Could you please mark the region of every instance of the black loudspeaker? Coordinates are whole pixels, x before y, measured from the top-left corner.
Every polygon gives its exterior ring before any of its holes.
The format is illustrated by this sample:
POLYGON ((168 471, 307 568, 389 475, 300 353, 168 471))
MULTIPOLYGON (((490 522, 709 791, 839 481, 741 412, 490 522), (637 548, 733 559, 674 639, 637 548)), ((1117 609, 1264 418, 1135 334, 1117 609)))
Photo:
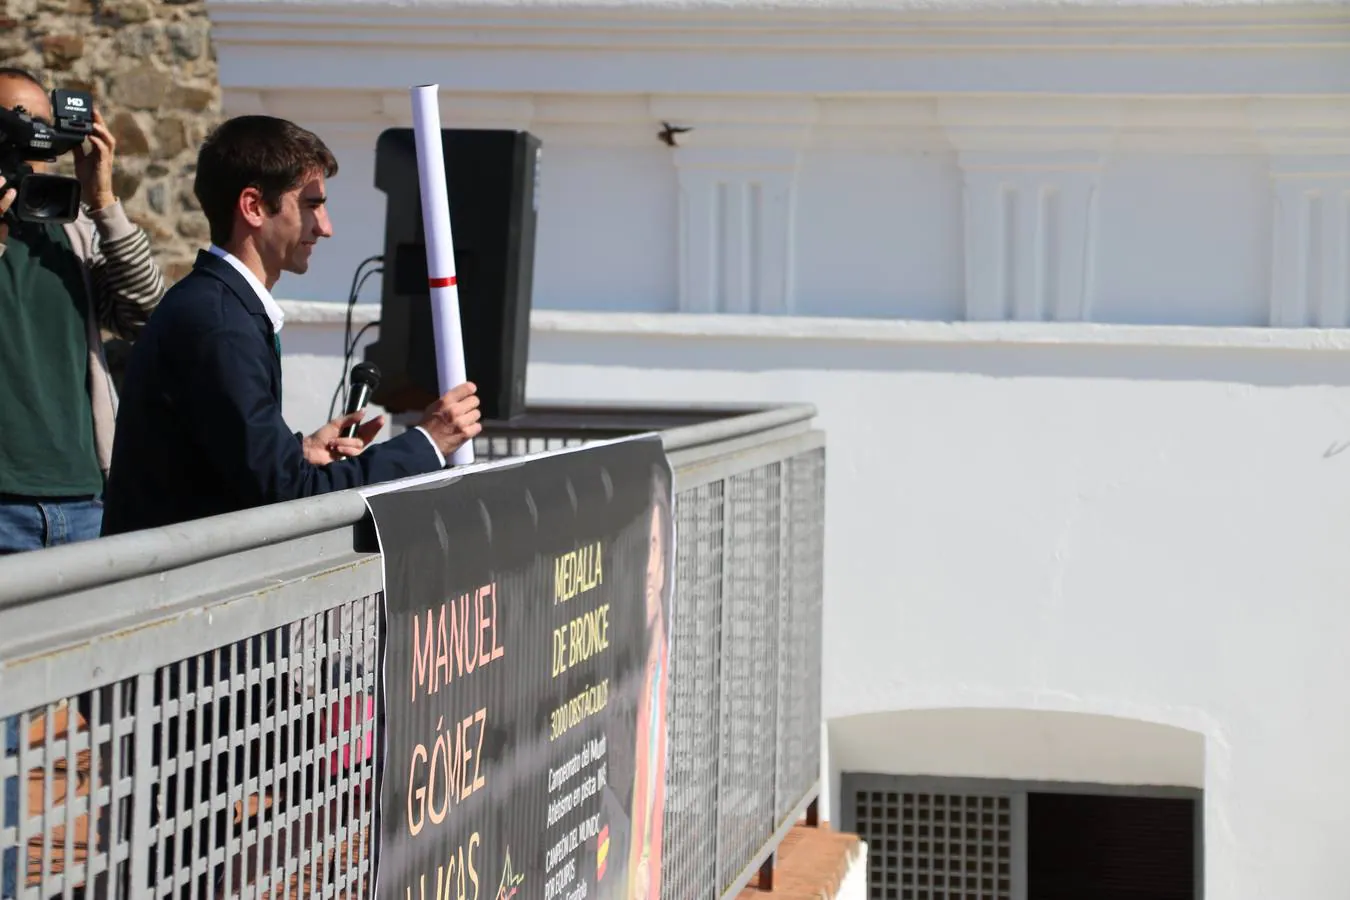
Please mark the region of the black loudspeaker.
MULTIPOLYGON (((509 420, 524 412, 541 149, 540 140, 524 131, 443 129, 442 136, 467 376, 477 386, 484 420, 509 420)), ((439 397, 414 130, 403 128, 385 130, 377 140, 375 184, 387 197, 379 340, 367 346, 365 358, 378 366, 383 376, 372 400, 392 412, 420 411, 439 397)))

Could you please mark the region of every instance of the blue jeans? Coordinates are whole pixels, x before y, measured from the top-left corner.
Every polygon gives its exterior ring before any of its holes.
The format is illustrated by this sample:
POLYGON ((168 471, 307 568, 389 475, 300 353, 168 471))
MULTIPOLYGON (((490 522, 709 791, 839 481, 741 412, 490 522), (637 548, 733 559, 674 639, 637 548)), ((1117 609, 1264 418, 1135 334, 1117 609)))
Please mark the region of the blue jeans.
MULTIPOLYGON (((27 551, 98 538, 101 530, 103 507, 100 499, 52 499, 1 497, 0 502, 0 555, 27 551)), ((18 893, 18 847, 5 848, 0 865, 0 900, 12 900, 18 893)), ((0 827, 17 827, 20 811, 20 778, 12 777, 5 780, 3 788, 3 817, 0 821, 0 827)), ((20 740, 20 718, 16 715, 5 720, 4 753, 7 758, 17 756, 20 740)))
POLYGON ((18 498, 0 495, 0 555, 40 549, 65 544, 95 539, 100 535, 103 511, 101 498, 85 499, 18 498))

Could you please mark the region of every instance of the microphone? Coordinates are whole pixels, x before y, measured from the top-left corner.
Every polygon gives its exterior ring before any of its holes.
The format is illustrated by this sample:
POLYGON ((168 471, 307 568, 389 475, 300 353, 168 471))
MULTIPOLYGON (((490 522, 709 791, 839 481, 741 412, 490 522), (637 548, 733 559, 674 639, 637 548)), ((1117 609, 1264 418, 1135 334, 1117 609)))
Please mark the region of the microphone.
MULTIPOLYGON (((378 367, 370 362, 361 362, 353 367, 350 374, 350 391, 344 415, 349 415, 358 411, 367 405, 369 398, 378 386, 381 377, 378 367)), ((343 431, 341 436, 348 438, 357 436, 357 425, 349 425, 343 431)))

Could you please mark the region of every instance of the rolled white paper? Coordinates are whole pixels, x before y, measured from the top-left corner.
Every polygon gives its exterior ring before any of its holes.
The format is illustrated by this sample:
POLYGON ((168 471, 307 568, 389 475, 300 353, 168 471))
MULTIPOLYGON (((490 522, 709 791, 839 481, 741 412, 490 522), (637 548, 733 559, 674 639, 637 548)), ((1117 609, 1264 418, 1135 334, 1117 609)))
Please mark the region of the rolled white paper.
MULTIPOLYGON (((412 106, 428 272, 439 390, 443 394, 467 380, 444 161, 437 84, 412 87, 412 106)), ((455 451, 450 462, 457 466, 471 464, 475 458, 471 440, 455 451)))

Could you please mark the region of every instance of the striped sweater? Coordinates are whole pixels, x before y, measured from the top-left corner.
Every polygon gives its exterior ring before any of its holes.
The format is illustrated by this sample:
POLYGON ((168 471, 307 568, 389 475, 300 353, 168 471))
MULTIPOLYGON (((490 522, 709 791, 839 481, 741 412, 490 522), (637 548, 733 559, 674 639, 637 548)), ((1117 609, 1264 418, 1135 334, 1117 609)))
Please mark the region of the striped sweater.
MULTIPOLYGON (((110 467, 116 411, 116 397, 103 346, 102 331, 106 330, 125 340, 134 340, 166 291, 165 279, 153 256, 148 234, 130 220, 120 201, 91 213, 82 210, 77 221, 67 224, 65 230, 75 252, 83 264, 89 311, 86 327, 89 355, 89 393, 93 414, 95 446, 100 468, 106 476, 110 467)), ((4 243, 0 241, 0 254, 4 253, 4 243)))
POLYGON ((149 238, 143 229, 131 222, 119 201, 92 213, 82 212, 78 220, 65 226, 73 247, 84 264, 86 286, 91 300, 87 332, 90 356, 90 397, 93 410, 96 454, 105 477, 110 469, 116 413, 116 396, 104 351, 101 329, 106 329, 116 336, 129 341, 134 340, 166 291, 165 279, 153 256, 149 238))

